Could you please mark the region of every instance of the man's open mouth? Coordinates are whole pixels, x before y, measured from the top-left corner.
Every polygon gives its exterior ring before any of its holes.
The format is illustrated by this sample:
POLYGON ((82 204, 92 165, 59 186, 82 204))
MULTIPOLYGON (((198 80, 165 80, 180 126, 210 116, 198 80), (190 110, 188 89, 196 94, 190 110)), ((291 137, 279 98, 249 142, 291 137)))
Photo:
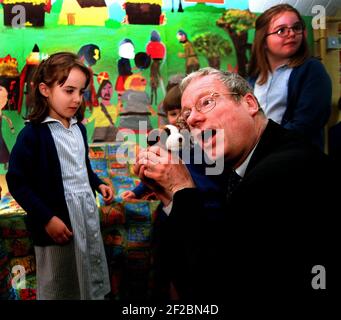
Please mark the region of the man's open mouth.
POLYGON ((207 143, 209 140, 209 139, 213 138, 216 134, 217 133, 215 129, 207 129, 201 132, 201 138, 203 143, 207 143))

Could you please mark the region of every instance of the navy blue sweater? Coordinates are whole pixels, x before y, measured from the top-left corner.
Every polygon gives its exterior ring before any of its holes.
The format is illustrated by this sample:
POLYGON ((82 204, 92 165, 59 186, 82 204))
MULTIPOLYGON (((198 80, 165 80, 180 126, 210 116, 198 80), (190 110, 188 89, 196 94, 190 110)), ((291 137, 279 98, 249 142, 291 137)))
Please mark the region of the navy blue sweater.
MULTIPOLYGON (((54 242, 45 231, 45 226, 53 216, 57 216, 72 230, 67 206, 65 198, 60 164, 55 144, 47 123, 36 124, 28 123, 19 134, 16 142, 11 152, 8 171, 6 177, 10 193, 18 203, 27 213, 27 226, 29 231, 31 231, 34 244, 43 246, 56 244, 54 242)), ((103 183, 92 170, 88 156, 88 146, 86 136, 86 129, 82 124, 78 124, 83 136, 85 147, 86 166, 88 171, 90 184, 93 191, 98 190, 98 186, 103 183)))
MULTIPOLYGON (((290 130, 295 130, 303 134, 314 144, 318 146, 323 150, 324 144, 324 127, 328 121, 331 111, 332 84, 329 76, 321 62, 314 58, 309 58, 301 65, 294 68, 290 76, 288 84, 287 107, 282 119, 281 125, 290 130)), ((254 87, 257 78, 255 77, 249 79, 250 84, 254 87)))

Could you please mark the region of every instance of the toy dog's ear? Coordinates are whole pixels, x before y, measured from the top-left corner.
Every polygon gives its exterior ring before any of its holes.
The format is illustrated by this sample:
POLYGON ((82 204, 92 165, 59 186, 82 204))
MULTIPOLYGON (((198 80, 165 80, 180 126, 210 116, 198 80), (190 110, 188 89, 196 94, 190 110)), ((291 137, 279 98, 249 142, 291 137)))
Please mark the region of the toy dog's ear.
POLYGON ((169 135, 178 133, 179 131, 177 127, 173 125, 167 124, 169 125, 165 125, 164 130, 168 130, 166 131, 169 132, 169 135))
POLYGON ((156 144, 160 141, 160 129, 154 129, 150 131, 147 137, 147 144, 148 146, 152 146, 156 144))
POLYGON ((154 145, 158 143, 159 143, 161 147, 168 149, 166 150, 174 151, 178 151, 182 146, 185 140, 183 136, 179 133, 179 131, 177 127, 172 125, 167 125, 162 128, 152 130, 148 135, 147 140, 147 144, 150 146, 154 145))
POLYGON ((154 145, 158 143, 159 143, 164 147, 169 136, 175 131, 177 132, 178 131, 176 127, 171 125, 168 125, 161 127, 150 131, 147 137, 147 144, 150 146, 154 145))
POLYGON ((168 136, 172 135, 171 134, 171 129, 170 129, 166 126, 164 129, 164 131, 167 135, 168 136))

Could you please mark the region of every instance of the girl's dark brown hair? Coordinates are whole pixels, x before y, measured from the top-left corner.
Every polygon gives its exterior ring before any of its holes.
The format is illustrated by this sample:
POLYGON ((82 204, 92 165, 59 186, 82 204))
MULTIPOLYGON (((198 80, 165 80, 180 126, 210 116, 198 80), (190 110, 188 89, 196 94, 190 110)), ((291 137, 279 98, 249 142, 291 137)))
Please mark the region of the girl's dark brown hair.
MULTIPOLYGON (((49 115, 49 103, 47 98, 40 93, 39 86, 40 83, 45 83, 50 89, 56 84, 60 86, 64 84, 73 68, 77 68, 83 72, 86 77, 86 83, 85 88, 89 85, 91 74, 89 70, 79 58, 78 56, 70 52, 59 52, 54 54, 53 54, 48 58, 40 63, 34 74, 32 81, 32 90, 30 99, 31 103, 30 107, 31 111, 27 118, 29 120, 34 123, 40 123, 49 115)), ((82 120, 84 116, 85 106, 84 100, 83 100, 80 107, 75 115, 78 121, 82 120)))
MULTIPOLYGON (((303 19, 297 9, 288 4, 280 4, 275 6, 274 6, 265 11, 257 18, 255 28, 256 30, 255 37, 252 48, 252 53, 249 65, 249 76, 254 77, 259 76, 258 84, 262 85, 267 81, 268 73, 271 69, 267 58, 265 49, 267 33, 269 32, 269 26, 272 19, 277 16, 285 12, 291 12, 295 13, 305 29, 305 24, 303 19)), ((302 64, 309 56, 309 51, 306 37, 303 32, 302 37, 302 41, 300 46, 296 53, 289 59, 289 67, 296 67, 302 64)))
POLYGON ((181 94, 182 96, 179 86, 179 84, 177 84, 174 86, 167 92, 165 97, 163 101, 163 106, 164 110, 166 113, 173 110, 177 110, 177 109, 181 110, 181 94))

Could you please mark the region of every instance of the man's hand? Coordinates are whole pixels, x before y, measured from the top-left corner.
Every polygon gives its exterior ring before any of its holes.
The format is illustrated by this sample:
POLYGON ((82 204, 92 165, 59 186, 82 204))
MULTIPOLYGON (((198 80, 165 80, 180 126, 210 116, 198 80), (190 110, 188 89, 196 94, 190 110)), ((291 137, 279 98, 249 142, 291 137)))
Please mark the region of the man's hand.
POLYGON ((145 150, 141 151, 138 156, 134 169, 135 174, 139 176, 143 182, 147 184, 151 189, 157 193, 161 193, 170 200, 177 191, 186 188, 191 188, 195 187, 194 183, 189 172, 183 162, 173 154, 163 149, 156 145, 155 145, 145 150))
POLYGON ((50 220, 45 227, 46 232, 47 232, 52 239, 58 244, 65 244, 71 240, 73 234, 72 233, 61 219, 56 216, 53 216, 50 220))

